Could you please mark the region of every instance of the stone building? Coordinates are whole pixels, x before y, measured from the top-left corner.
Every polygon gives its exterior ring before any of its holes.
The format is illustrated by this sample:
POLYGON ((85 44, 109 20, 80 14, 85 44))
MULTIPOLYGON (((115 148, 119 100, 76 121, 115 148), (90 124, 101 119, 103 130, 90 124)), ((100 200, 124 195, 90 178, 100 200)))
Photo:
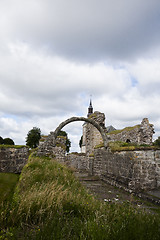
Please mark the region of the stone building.
MULTIPOLYGON (((83 126, 83 137, 81 151, 82 153, 86 153, 90 154, 93 150, 95 146, 103 142, 102 137, 100 133, 92 124, 88 123, 84 123, 83 126)), ((104 113, 101 113, 97 111, 93 112, 92 102, 90 100, 90 105, 89 105, 87 117, 92 119, 96 121, 101 127, 105 128, 105 117, 104 113)))
MULTIPOLYGON (((139 145, 145 144, 147 145, 151 145, 152 143, 152 138, 154 133, 154 129, 152 124, 150 124, 148 119, 144 118, 141 123, 141 124, 131 127, 127 127, 123 129, 117 131, 114 127, 110 126, 106 127, 105 124, 105 114, 97 111, 93 112, 92 102, 90 100, 90 105, 89 105, 87 117, 94 120, 105 130, 108 142, 112 141, 118 141, 135 143, 139 145)), ((94 126, 89 123, 84 123, 83 126, 83 137, 81 151, 82 153, 91 154, 93 151, 95 146, 100 144, 103 143, 102 137, 100 133, 94 126)))

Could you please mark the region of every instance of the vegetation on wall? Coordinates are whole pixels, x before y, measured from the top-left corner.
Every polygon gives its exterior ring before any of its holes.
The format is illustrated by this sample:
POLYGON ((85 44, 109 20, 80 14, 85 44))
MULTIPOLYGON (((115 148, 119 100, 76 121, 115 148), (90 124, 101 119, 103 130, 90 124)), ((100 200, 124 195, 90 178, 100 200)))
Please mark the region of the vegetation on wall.
POLYGON ((130 131, 135 129, 136 128, 140 128, 140 125, 136 125, 132 127, 125 127, 124 129, 111 131, 112 132, 108 133, 109 135, 112 134, 116 134, 120 133, 124 131, 130 131))
POLYGON ((160 148, 157 146, 151 145, 147 145, 145 144, 139 145, 135 143, 132 143, 128 142, 130 143, 119 141, 115 141, 113 142, 109 142, 108 144, 109 148, 113 151, 126 151, 141 150, 155 150, 160 148))
POLYGON ((91 116, 90 114, 88 118, 90 119, 95 118, 97 117, 97 113, 95 112, 91 114, 91 116))
MULTIPOLYGON (((112 141, 108 143, 108 147, 114 152, 115 151, 126 151, 143 150, 155 150, 160 148, 160 145, 158 145, 158 143, 152 145, 147 145, 145 144, 139 145, 135 143, 128 142, 116 141, 112 141)), ((94 147, 94 149, 103 148, 104 146, 104 144, 102 143, 99 144, 94 147)), ((160 141, 159 143, 160 144, 160 141)))
POLYGON ((0 148, 11 148, 20 149, 24 147, 26 147, 26 145, 0 145, 0 148))
POLYGON ((64 130, 63 132, 62 130, 58 132, 58 136, 62 136, 66 137, 66 152, 68 153, 70 151, 71 143, 70 138, 69 140, 68 135, 64 130))

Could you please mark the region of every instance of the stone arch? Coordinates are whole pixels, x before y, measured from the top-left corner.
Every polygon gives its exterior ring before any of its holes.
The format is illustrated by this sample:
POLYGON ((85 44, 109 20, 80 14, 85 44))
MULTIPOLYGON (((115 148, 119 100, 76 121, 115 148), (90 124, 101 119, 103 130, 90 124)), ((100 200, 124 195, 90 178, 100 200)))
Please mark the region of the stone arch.
POLYGON ((58 135, 58 132, 66 125, 72 122, 79 121, 83 121, 87 122, 91 124, 95 127, 97 128, 101 135, 104 143, 104 145, 107 149, 107 141, 106 134, 104 130, 95 120, 83 117, 72 117, 68 119, 60 124, 53 133, 55 139, 55 141, 58 135))

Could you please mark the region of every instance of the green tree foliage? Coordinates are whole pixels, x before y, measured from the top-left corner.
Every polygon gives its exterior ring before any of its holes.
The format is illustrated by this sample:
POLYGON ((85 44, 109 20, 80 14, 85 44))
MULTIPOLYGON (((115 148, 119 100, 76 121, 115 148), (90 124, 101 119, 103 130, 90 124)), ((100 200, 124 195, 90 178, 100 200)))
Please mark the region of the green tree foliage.
POLYGON ((158 139, 155 140, 154 145, 156 146, 160 146, 160 137, 159 135, 158 139))
POLYGON ((61 130, 60 132, 59 130, 58 136, 65 136, 66 138, 66 152, 68 153, 70 151, 71 143, 70 138, 69 140, 68 136, 66 132, 61 130))
POLYGON ((79 143, 79 147, 81 148, 82 147, 83 139, 83 135, 82 135, 80 140, 79 143))
POLYGON ((5 138, 3 139, 0 135, 0 145, 3 145, 1 144, 6 145, 15 145, 14 141, 10 138, 5 138))
POLYGON ((3 140, 3 144, 6 145, 14 145, 15 144, 13 140, 10 138, 4 138, 3 140))
POLYGON ((3 144, 3 139, 0 135, 0 145, 3 144))
POLYGON ((26 145, 32 148, 34 148, 38 147, 39 143, 39 141, 41 138, 41 132, 40 128, 34 127, 32 127, 34 128, 30 130, 27 135, 26 140, 26 145))

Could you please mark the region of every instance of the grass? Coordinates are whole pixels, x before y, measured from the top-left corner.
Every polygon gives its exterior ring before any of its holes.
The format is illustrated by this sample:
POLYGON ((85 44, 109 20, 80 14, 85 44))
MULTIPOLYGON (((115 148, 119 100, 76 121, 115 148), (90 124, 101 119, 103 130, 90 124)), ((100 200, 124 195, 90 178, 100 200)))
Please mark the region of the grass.
MULTIPOLYGON (((119 151, 126 151, 143 150, 159 150, 160 148, 159 146, 153 145, 147 145, 145 144, 139 145, 135 143, 128 143, 120 141, 112 141, 108 143, 108 147, 110 148, 112 152, 119 151)), ((93 148, 96 149, 104 147, 104 145, 105 144, 101 143, 97 145, 93 148)))
POLYGON ((104 143, 101 143, 97 145, 93 148, 96 149, 104 147, 104 143))
POLYGON ((4 206, 0 211, 0 224, 1 228, 0 233, 0 239, 40 239, 49 240, 53 239, 68 240, 76 239, 86 240, 84 239, 93 240, 118 240, 116 239, 122 240, 126 239, 131 240, 142 240, 159 239, 160 233, 160 218, 159 214, 152 215, 133 208, 131 204, 103 203, 97 200, 91 195, 87 191, 74 176, 71 170, 55 161, 54 159, 37 157, 32 154, 29 159, 28 163, 24 168, 21 174, 18 184, 14 193, 13 200, 7 210, 4 206))
POLYGON ((144 145, 140 145, 133 143, 128 143, 120 141, 113 141, 115 142, 110 142, 108 143, 109 147, 110 148, 112 152, 119 151, 127 151, 142 150, 154 150, 159 149, 159 147, 151 145, 147 145, 143 144, 144 145))
POLYGON ((140 125, 136 125, 132 127, 126 127, 123 129, 111 131, 112 132, 108 133, 108 135, 112 134, 116 134, 120 133, 124 131, 128 131, 127 132, 135 129, 136 128, 140 128, 140 125))
POLYGON ((69 155, 73 155, 82 156, 86 156, 86 154, 84 153, 72 152, 70 153, 69 154, 69 155))
POLYGON ((0 145, 0 148, 12 148, 19 149, 25 147, 29 147, 25 145, 2 145, 4 144, 0 145))
POLYGON ((6 173, 0 173, 0 205, 3 202, 8 201, 12 198, 14 191, 14 189, 18 181, 19 177, 19 175, 18 174, 6 173))

